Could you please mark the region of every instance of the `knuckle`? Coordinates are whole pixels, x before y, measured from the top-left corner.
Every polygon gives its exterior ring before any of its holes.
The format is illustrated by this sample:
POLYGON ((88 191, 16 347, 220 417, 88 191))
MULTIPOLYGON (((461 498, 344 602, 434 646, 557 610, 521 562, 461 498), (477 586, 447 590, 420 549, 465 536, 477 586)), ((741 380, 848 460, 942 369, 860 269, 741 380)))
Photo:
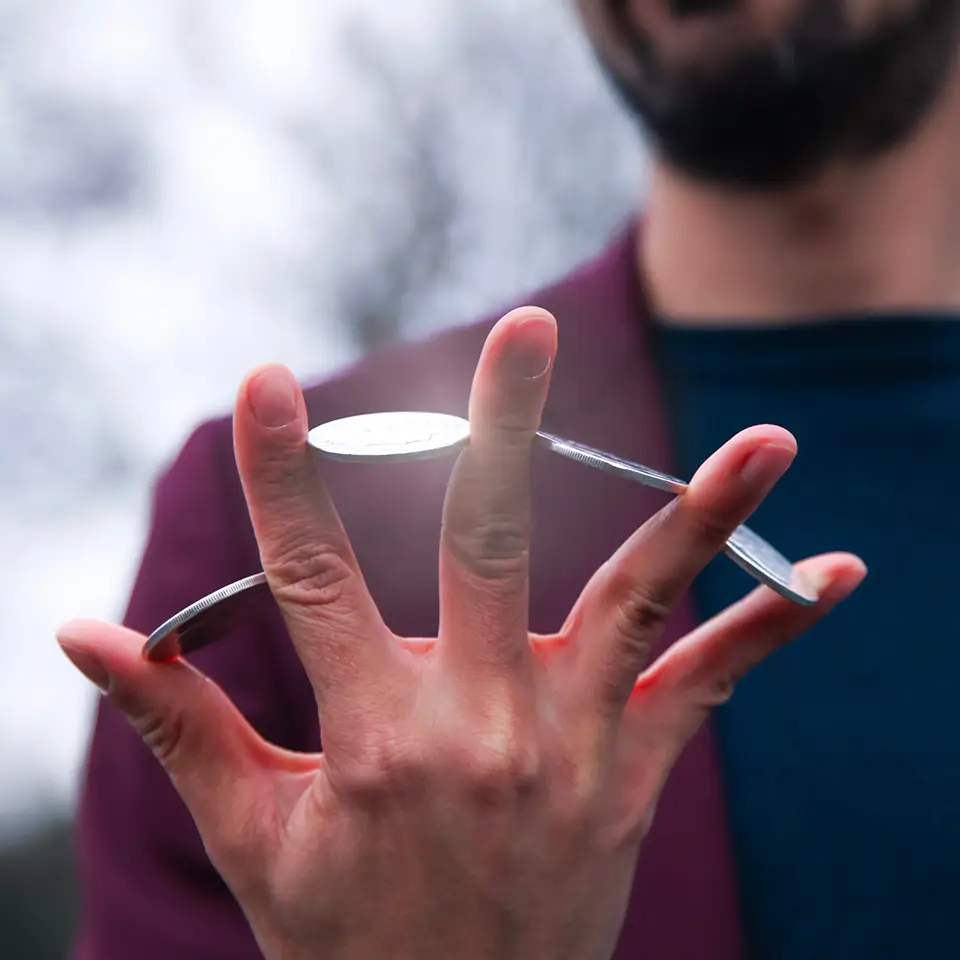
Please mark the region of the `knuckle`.
POLYGON ((495 580, 509 580, 526 575, 529 569, 530 539, 529 525, 514 515, 487 516, 482 522, 462 527, 449 525, 445 531, 445 541, 451 553, 469 569, 484 579, 495 580))
POLYGON ((176 709, 159 710, 151 708, 142 713, 130 717, 130 722, 143 741, 162 765, 167 768, 174 764, 184 742, 185 720, 183 713, 176 709))
POLYGON ((670 613, 669 605, 653 597, 647 589, 629 578, 618 578, 620 583, 613 588, 618 599, 615 606, 614 623, 617 635, 622 645, 629 652, 639 657, 648 656, 654 634, 662 628, 670 613))
POLYGON ((691 510, 688 519, 695 541, 702 543, 716 550, 722 548, 734 530, 734 525, 717 510, 704 508, 696 508, 691 510))
POLYGON ((730 701, 734 693, 736 683, 736 679, 732 676, 722 676, 716 678, 709 684, 708 691, 708 705, 712 707, 720 706, 730 701))
POLYGON ((536 432, 539 427, 539 418, 533 411, 514 405, 510 405, 498 412, 492 425, 498 443, 505 449, 522 454, 527 453, 532 447, 536 432))
POLYGON ((319 545, 315 543, 300 542, 289 547, 277 556, 270 564, 272 586, 277 599, 298 605, 323 607, 335 604, 341 599, 354 574, 351 565, 338 549, 331 545, 319 545))
POLYGON ((336 776, 338 791, 345 795, 356 808, 368 810, 381 808, 390 798, 389 784, 382 767, 368 758, 364 758, 345 764, 338 765, 336 776))
POLYGON ((494 807, 506 805, 531 796, 536 792, 541 780, 541 754, 538 746, 515 735, 500 735, 496 737, 488 737, 473 751, 465 762, 467 790, 473 801, 482 807, 494 807))
POLYGON ((390 752, 382 766, 382 774, 391 795, 405 799, 421 795, 426 787, 427 777, 427 766, 419 751, 410 749, 390 752))
POLYGON ((695 687, 694 703, 699 709, 708 710, 722 706, 731 700, 740 678, 732 673, 726 672, 721 674, 707 677, 695 687))
POLYGON ((749 663, 735 661, 718 664, 707 661, 692 671, 690 681, 683 685, 691 692, 693 704, 702 709, 708 710, 721 706, 729 702, 734 695, 737 687, 749 671, 749 663))
POLYGON ((290 488, 305 479, 309 462, 302 455, 302 439, 298 431, 280 429, 274 431, 269 444, 261 445, 257 456, 250 465, 251 474, 261 494, 269 498, 275 497, 282 498, 290 488))
POLYGON ((390 741, 372 745, 363 750, 348 764, 338 766, 337 777, 338 785, 360 809, 377 810, 388 804, 421 796, 426 789, 428 780, 428 766, 424 753, 411 744, 398 744, 390 741))

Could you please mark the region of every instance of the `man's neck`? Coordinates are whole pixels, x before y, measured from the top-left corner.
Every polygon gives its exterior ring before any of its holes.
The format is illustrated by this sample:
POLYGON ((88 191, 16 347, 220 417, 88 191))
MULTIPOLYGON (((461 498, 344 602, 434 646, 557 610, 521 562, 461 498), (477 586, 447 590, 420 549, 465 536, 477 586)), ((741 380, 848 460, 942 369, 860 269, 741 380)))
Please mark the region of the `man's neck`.
POLYGON ((673 322, 767 324, 871 312, 909 310, 960 310, 960 76, 908 143, 882 157, 832 168, 814 182, 777 193, 738 193, 690 181, 663 164, 655 161, 645 227, 639 234, 638 258, 656 311, 673 322))

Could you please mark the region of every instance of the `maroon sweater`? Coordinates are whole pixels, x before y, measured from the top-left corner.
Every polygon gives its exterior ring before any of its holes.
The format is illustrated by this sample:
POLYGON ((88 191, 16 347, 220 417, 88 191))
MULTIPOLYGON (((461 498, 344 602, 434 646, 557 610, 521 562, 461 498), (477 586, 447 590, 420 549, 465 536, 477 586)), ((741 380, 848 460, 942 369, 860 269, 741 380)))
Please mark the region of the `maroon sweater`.
MULTIPOLYGON (((79 812, 79 861, 84 907, 74 960, 255 960, 260 954, 240 909, 210 864, 191 819, 160 766, 115 709, 103 703, 97 718, 79 812)), ((597 259, 558 284, 528 299, 558 317, 561 344, 543 428, 668 470, 671 465, 658 388, 645 346, 645 304, 634 264, 635 234, 631 228, 597 259)), ((734 960, 742 951, 735 881, 712 732, 708 726, 689 746, 668 782, 651 832, 643 847, 617 960, 734 960)), ((259 569, 258 555, 235 466, 228 418, 201 425, 157 486, 150 534, 125 621, 145 634, 191 601, 259 569)), ((401 635, 434 636, 437 622, 437 550, 442 500, 450 463, 445 460, 380 466, 329 464, 324 471, 373 595, 390 627, 401 635)), ((662 504, 660 494, 538 451, 534 465, 535 530, 532 551, 531 628, 539 633, 557 630, 590 575, 634 529, 662 504)), ((398 409, 426 409, 465 415, 471 378, 485 337, 495 317, 423 341, 391 348, 306 391, 311 424, 359 413, 398 409)), ((194 662, 220 684, 263 736, 288 748, 315 752, 321 745, 314 697, 274 605, 267 597, 260 610, 222 642, 195 655, 194 662)), ((663 640, 667 645, 695 625, 690 608, 677 610, 663 640)))

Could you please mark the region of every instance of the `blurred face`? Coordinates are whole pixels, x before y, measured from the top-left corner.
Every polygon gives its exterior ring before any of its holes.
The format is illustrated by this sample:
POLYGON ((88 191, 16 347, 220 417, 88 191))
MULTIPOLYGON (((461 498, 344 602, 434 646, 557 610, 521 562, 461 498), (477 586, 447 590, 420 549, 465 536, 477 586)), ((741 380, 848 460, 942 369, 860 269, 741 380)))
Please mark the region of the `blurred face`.
POLYGON ((601 62, 625 101, 645 126, 661 155, 672 165, 698 179, 756 189, 808 179, 833 159, 864 157, 884 151, 906 138, 946 84, 957 56, 960 0, 577 0, 601 62))

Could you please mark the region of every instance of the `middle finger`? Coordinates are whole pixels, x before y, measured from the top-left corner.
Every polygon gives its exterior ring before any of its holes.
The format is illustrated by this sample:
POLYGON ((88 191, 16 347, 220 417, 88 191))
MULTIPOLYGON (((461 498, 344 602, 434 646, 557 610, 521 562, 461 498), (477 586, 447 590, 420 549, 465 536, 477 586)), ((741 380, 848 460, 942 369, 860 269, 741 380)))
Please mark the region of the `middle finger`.
POLYGON ((556 352, 556 324, 552 316, 536 308, 521 308, 504 317, 489 334, 474 379, 470 405, 470 442, 457 463, 449 485, 444 510, 440 562, 440 633, 442 654, 463 661, 508 662, 527 654, 528 572, 530 542, 530 455, 547 395, 550 371, 556 352))

